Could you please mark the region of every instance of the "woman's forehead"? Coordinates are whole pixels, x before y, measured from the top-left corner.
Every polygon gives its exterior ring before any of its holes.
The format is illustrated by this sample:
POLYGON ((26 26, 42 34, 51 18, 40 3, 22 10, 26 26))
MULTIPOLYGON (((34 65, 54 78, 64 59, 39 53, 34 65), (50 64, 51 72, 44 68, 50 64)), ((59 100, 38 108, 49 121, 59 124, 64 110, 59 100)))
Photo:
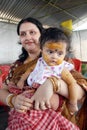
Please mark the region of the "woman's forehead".
POLYGON ((34 24, 30 22, 24 22, 26 23, 22 23, 19 30, 20 32, 23 31, 32 30, 39 31, 39 28, 34 24))

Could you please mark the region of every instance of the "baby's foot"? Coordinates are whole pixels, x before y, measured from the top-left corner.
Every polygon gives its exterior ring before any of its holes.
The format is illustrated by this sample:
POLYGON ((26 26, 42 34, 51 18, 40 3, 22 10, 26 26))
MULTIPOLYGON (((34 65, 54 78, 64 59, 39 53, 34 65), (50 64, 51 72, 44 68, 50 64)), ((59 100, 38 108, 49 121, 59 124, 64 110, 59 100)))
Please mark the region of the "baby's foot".
POLYGON ((68 104, 68 108, 71 115, 75 114, 74 113, 78 111, 78 107, 77 104, 69 102, 68 104))

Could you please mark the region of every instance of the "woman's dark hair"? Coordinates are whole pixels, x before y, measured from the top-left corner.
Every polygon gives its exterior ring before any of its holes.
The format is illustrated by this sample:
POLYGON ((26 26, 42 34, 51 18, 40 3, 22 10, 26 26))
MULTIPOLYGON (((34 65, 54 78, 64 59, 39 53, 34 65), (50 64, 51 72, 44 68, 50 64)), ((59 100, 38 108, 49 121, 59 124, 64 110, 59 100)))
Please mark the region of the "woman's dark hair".
POLYGON ((62 41, 66 43, 67 45, 67 50, 70 44, 70 37, 69 39, 68 35, 65 34, 63 30, 55 27, 50 27, 46 29, 45 29, 43 33, 41 34, 40 41, 41 50, 43 46, 46 42, 52 41, 50 42, 58 42, 62 41))
POLYGON ((25 18, 21 20, 18 24, 17 29, 17 33, 19 36, 19 32, 21 24, 25 23, 26 22, 30 22, 36 25, 40 32, 41 34, 43 30, 42 24, 36 19, 31 17, 27 17, 29 18, 25 18))
MULTIPOLYGON (((24 22, 29 22, 35 24, 39 30, 41 34, 42 34, 42 33, 44 29, 42 25, 37 19, 30 17, 26 18, 25 18, 21 20, 18 24, 17 29, 17 34, 19 35, 20 28, 21 24, 26 23, 24 22)), ((25 61, 25 60, 28 56, 28 54, 26 50, 22 47, 22 52, 19 56, 19 60, 21 61, 25 61)), ((21 44, 20 42, 19 44, 21 44)))

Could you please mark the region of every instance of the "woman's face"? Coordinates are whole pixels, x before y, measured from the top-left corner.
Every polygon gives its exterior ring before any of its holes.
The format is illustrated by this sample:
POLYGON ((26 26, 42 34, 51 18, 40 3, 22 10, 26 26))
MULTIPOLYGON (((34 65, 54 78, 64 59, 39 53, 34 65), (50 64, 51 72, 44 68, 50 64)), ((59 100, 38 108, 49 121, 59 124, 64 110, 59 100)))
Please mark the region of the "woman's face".
POLYGON ((19 32, 20 38, 20 42, 21 40, 22 45, 28 53, 34 53, 37 52, 35 53, 40 52, 40 46, 39 39, 40 35, 41 35, 39 30, 36 25, 30 22, 26 22, 26 23, 21 24, 19 32))

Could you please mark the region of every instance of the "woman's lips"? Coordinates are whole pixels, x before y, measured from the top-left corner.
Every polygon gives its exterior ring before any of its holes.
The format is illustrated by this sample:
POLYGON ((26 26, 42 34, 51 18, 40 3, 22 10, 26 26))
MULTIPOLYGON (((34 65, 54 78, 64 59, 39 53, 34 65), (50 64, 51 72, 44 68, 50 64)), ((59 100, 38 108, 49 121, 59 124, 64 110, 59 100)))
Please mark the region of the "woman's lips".
POLYGON ((27 44, 31 45, 33 42, 25 42, 25 44, 27 44))

